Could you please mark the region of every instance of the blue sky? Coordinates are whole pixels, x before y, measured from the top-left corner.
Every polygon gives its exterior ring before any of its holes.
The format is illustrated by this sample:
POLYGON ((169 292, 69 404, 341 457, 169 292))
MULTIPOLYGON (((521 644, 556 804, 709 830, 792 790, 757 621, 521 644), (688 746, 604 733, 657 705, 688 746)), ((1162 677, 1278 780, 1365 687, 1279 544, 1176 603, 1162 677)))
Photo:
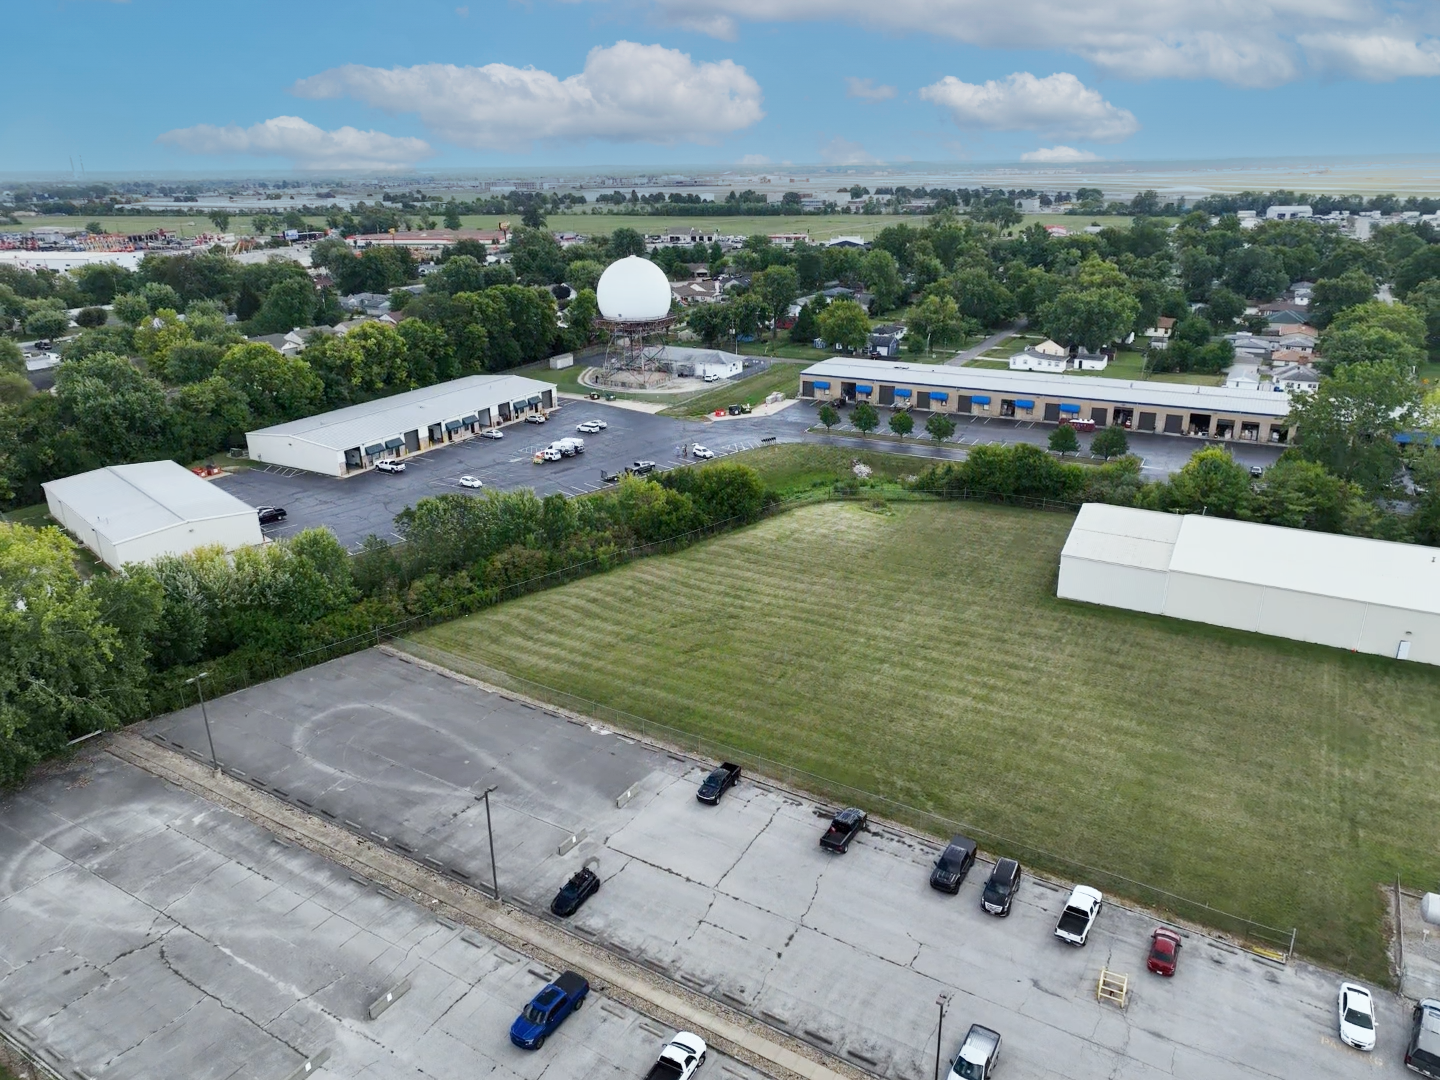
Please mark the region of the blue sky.
POLYGON ((1067 0, 608 0, 484 0, 394 3, 258 0, 242 5, 156 0, 33 0, 8 14, 9 40, 33 45, 1 126, 4 172, 62 172, 81 157, 88 172, 263 174, 278 172, 706 164, 1143 160, 1434 153, 1440 128, 1440 9, 1391 0, 1114 0, 1101 9, 1067 0))

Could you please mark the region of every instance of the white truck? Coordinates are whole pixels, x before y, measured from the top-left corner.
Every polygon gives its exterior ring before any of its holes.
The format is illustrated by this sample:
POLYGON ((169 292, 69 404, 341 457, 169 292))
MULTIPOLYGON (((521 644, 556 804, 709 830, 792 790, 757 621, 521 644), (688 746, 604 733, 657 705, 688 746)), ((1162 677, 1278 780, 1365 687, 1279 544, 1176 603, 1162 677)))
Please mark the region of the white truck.
POLYGON ((1072 945, 1084 946, 1103 904, 1103 895, 1092 887, 1080 885, 1074 888, 1061 915, 1054 935, 1072 945))

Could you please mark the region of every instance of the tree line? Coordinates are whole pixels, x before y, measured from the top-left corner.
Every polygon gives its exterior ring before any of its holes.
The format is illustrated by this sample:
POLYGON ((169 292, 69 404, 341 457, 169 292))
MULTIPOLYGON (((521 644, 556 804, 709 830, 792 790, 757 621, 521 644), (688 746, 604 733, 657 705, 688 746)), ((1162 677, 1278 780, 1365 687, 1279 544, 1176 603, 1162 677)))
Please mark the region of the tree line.
POLYGON ((768 502, 756 472, 739 464, 719 464, 669 472, 658 480, 628 477, 614 490, 571 500, 557 494, 539 500, 532 491, 488 492, 479 497, 449 494, 423 499, 395 519, 404 543, 391 547, 373 535, 352 558, 326 529, 308 530, 258 549, 205 549, 82 580, 75 568, 75 544, 58 529, 0 523, 0 786, 18 784, 38 762, 63 751, 68 740, 190 702, 184 680, 204 669, 212 693, 248 683, 253 674, 301 666, 374 641, 377 630, 466 614, 523 592, 612 568, 654 550, 672 550, 711 533, 757 521, 768 502))

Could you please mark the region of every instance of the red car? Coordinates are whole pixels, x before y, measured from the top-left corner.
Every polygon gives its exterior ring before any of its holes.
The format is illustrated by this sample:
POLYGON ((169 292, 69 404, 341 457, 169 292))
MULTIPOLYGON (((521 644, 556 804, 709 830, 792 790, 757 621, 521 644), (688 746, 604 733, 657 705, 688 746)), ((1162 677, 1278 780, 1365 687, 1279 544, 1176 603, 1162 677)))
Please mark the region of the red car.
POLYGON ((1153 933, 1147 965, 1149 971, 1160 975, 1169 977, 1175 974, 1181 943, 1179 935, 1174 931, 1164 928, 1157 928, 1153 933))

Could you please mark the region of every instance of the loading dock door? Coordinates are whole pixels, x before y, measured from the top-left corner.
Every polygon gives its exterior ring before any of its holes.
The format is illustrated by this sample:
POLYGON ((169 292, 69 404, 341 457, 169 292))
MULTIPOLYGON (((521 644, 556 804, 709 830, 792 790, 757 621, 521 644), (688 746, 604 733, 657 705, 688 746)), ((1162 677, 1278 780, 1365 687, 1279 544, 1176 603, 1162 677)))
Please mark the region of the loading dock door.
POLYGON ((1164 423, 1164 432, 1168 434, 1182 434, 1182 427, 1183 417, 1176 414, 1167 414, 1164 423))
POLYGON ((966 395, 957 395, 957 411, 966 414, 972 413, 972 404, 970 396, 966 395))
POLYGON ((481 427, 490 427, 492 422, 490 409, 481 409, 478 415, 478 422, 481 427))
POLYGON ((408 452, 414 453, 419 451, 420 445, 418 428, 405 433, 404 438, 404 444, 408 452))
POLYGON ((930 410, 930 393, 919 390, 917 397, 916 407, 921 410, 930 410))
POLYGON ((1097 427, 1103 427, 1107 425, 1108 415, 1108 409, 1100 407, 1092 407, 1091 412, 1091 418, 1097 427))
POLYGON ((437 444, 444 441, 444 429, 442 425, 438 424, 429 425, 428 432, 429 441, 433 444, 437 444))
POLYGON ((879 404, 883 406, 892 406, 894 402, 895 390, 894 386, 887 386, 881 385, 879 392, 879 404))
POLYGON ((807 398, 814 398, 814 382, 802 380, 801 387, 801 396, 807 398))
POLYGON ((1060 408, 1059 403, 1046 403, 1044 407, 1044 420, 1050 422, 1058 422, 1060 418, 1060 408))
POLYGON ((1156 428, 1156 422, 1157 414, 1153 412, 1142 412, 1139 413, 1137 425, 1136 426, 1137 430, 1154 432, 1156 428))

